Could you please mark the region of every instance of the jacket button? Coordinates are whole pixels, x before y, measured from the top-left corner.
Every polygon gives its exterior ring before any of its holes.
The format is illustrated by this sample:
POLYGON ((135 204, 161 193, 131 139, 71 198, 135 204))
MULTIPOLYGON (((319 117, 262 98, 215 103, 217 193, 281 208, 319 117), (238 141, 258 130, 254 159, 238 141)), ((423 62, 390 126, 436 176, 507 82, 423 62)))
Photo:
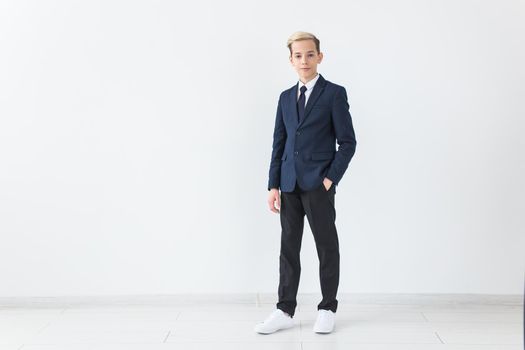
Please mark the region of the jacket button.
POLYGON ((296 135, 300 135, 302 133, 298 131, 297 133, 296 131, 296 135))
POLYGON ((297 155, 298 155, 298 151, 295 151, 294 154, 297 155))

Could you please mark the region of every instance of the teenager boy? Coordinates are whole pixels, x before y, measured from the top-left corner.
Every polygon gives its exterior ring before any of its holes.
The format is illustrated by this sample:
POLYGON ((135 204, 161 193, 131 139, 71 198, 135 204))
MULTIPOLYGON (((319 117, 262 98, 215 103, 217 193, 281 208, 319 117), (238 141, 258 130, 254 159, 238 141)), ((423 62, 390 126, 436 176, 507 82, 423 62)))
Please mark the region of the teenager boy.
POLYGON ((318 314, 313 330, 318 333, 329 333, 333 330, 338 302, 336 298, 339 281, 339 246, 335 220, 335 188, 343 176, 355 152, 356 141, 345 88, 326 80, 317 71, 317 66, 323 59, 319 41, 312 33, 296 32, 286 42, 290 52, 289 60, 299 75, 299 82, 281 93, 279 98, 273 136, 273 147, 270 165, 268 187, 269 193, 268 202, 271 212, 280 213, 281 235, 278 299, 275 310, 262 322, 255 326, 255 332, 266 334, 292 327, 301 268, 300 263, 300 252, 305 214, 313 234, 320 264, 319 269, 322 300, 317 306, 318 314), (339 146, 336 152, 336 141, 339 146))

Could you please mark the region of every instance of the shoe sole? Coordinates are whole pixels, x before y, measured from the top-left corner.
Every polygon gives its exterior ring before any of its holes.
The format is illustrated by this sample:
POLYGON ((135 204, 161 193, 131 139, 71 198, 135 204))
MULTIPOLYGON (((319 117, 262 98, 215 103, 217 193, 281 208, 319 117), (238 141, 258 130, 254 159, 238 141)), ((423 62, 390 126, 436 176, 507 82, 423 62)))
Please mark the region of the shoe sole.
POLYGON ((335 327, 335 325, 332 329, 332 330, 327 331, 323 331, 314 329, 313 331, 316 333, 321 334, 328 334, 334 331, 335 327))
POLYGON ((274 331, 269 332, 255 331, 256 333, 261 334, 272 334, 280 330, 283 330, 291 328, 295 326, 295 324, 291 324, 291 325, 286 326, 278 329, 274 331))

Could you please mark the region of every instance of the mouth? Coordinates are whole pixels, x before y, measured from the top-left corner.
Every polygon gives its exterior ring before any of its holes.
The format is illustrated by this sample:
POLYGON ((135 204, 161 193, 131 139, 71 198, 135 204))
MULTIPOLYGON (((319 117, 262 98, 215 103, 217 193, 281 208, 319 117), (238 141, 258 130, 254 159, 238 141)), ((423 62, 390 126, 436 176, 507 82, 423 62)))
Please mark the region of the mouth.
POLYGON ((311 68, 300 68, 303 70, 309 70, 311 68))

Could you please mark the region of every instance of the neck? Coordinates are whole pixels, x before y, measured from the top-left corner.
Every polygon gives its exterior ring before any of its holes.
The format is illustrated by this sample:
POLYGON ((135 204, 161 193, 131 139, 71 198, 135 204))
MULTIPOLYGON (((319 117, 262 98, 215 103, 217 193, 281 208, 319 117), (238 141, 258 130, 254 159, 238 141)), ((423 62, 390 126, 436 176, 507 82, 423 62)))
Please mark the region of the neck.
POLYGON ((313 75, 312 75, 308 77, 304 78, 304 82, 301 78, 300 81, 304 84, 306 84, 307 83, 316 77, 318 73, 316 72, 314 72, 313 75))

